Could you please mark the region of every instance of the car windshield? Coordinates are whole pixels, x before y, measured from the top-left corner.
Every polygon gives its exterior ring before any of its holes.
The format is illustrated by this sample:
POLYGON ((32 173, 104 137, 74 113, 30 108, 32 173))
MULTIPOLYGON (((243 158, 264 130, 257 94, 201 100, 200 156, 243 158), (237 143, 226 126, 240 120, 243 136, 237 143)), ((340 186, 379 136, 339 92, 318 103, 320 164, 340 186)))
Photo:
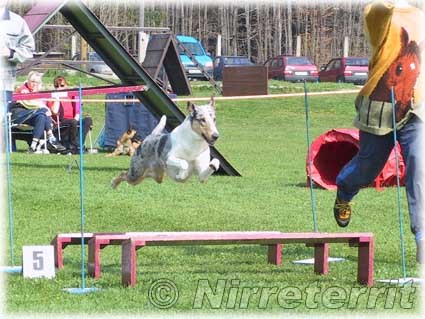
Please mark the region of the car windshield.
POLYGON ((227 65, 250 65, 253 63, 246 57, 227 57, 223 59, 224 64, 227 65))
POLYGON ((346 65, 349 66, 368 66, 369 62, 367 58, 347 58, 346 61, 346 65))
POLYGON ((312 65, 312 63, 308 58, 304 57, 288 57, 287 60, 287 64, 290 65, 312 65))
MULTIPOLYGON (((199 43, 183 42, 182 44, 194 55, 204 55, 204 53, 201 46, 200 47, 199 43)), ((182 48, 180 46, 179 48, 179 54, 184 54, 184 52, 182 48)))

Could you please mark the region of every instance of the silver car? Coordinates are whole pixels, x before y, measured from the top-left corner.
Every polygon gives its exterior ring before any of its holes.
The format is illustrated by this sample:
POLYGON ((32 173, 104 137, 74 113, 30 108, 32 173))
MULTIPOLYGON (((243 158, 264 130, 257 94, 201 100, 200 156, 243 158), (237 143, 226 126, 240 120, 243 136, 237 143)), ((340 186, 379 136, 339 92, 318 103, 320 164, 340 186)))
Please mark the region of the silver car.
POLYGON ((90 52, 88 58, 89 62, 97 62, 95 63, 89 63, 88 68, 90 72, 95 73, 105 74, 112 75, 113 73, 112 69, 107 65, 106 64, 96 52, 90 52))

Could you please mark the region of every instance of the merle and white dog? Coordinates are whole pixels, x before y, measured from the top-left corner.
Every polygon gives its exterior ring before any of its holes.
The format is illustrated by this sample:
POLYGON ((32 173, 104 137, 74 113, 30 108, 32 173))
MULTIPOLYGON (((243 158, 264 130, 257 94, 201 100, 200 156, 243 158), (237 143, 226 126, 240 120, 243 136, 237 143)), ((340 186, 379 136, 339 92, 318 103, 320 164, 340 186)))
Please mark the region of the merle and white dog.
POLYGON ((178 182, 185 182, 194 172, 199 178, 200 182, 205 182, 211 174, 218 170, 219 166, 219 160, 214 158, 210 162, 210 150, 209 146, 214 144, 219 137, 219 133, 216 126, 216 121, 214 105, 214 100, 213 97, 207 105, 198 106, 188 101, 188 107, 189 114, 184 121, 171 132, 166 134, 162 133, 166 123, 166 116, 163 115, 159 123, 148 137, 147 136, 142 145, 132 157, 129 170, 123 172, 112 181, 112 187, 116 188, 123 180, 132 185, 136 185, 142 182, 145 178, 149 177, 154 178, 156 182, 160 183, 163 181, 165 174, 169 176, 174 180, 178 182))

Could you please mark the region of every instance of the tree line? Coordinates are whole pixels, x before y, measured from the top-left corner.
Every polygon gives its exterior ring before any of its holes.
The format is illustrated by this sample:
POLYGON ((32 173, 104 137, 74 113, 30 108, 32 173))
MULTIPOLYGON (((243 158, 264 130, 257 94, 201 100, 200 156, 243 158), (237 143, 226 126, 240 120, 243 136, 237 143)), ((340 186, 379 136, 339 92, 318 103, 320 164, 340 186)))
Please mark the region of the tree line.
MULTIPOLYGON (((368 0, 325 1, 319 0, 298 1, 294 0, 244 1, 224 1, 210 2, 201 0, 173 1, 168 0, 128 1, 105 0, 101 1, 87 0, 87 5, 106 26, 140 26, 140 7, 144 9, 143 22, 145 27, 168 27, 176 34, 190 35, 198 38, 212 55, 216 54, 217 36, 221 34, 222 44, 221 55, 248 55, 255 63, 264 63, 268 58, 281 54, 295 55, 298 43, 300 55, 307 56, 318 65, 322 65, 332 58, 343 55, 345 37, 348 38, 348 54, 352 56, 369 56, 369 47, 363 26, 363 10, 368 0)), ((45 51, 54 46, 69 54, 70 49, 69 30, 42 30, 36 37, 37 51, 45 51)), ((127 50, 137 55, 137 32, 113 31, 115 35, 127 50)), ((31 6, 31 1, 13 1, 12 9, 23 15, 31 6)), ((48 23, 53 24, 67 24, 66 20, 59 13, 48 23)), ((411 5, 424 6, 420 0, 410 0, 411 5)))

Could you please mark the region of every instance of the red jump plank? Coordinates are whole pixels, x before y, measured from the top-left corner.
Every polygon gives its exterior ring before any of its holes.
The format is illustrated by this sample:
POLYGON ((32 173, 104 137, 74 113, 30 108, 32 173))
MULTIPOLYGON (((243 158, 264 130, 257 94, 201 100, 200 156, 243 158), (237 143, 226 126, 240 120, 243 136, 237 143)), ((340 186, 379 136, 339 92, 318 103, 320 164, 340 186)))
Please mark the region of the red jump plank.
POLYGON ((96 234, 89 240, 88 245, 88 274, 92 277, 99 279, 101 274, 101 268, 100 253, 101 249, 102 249, 108 245, 120 245, 124 241, 130 238, 126 233, 113 233, 111 234, 96 234))
MULTIPOLYGON (((69 233, 67 234, 59 234, 55 236, 51 243, 54 247, 54 252, 55 264, 57 268, 62 269, 63 267, 63 249, 68 245, 74 245, 81 244, 81 233, 69 233)), ((84 243, 87 244, 89 239, 93 237, 93 233, 84 233, 84 243)))
POLYGON ((374 240, 372 236, 368 241, 364 241, 359 244, 358 249, 358 266, 357 279, 360 284, 364 284, 369 286, 373 285, 374 261, 374 240))
POLYGON ((158 233, 148 236, 140 236, 140 232, 136 237, 132 237, 122 243, 122 285, 135 287, 136 281, 136 252, 138 248, 147 246, 178 245, 211 244, 234 244, 238 243, 245 244, 268 244, 268 259, 270 263, 281 264, 281 243, 304 243, 311 244, 315 242, 315 263, 314 268, 315 272, 322 274, 328 274, 328 266, 329 242, 342 243, 347 243, 351 244, 356 243, 359 247, 358 270, 358 282, 369 286, 373 286, 373 235, 368 233, 349 234, 305 233, 282 233, 278 234, 274 233, 265 234, 255 233, 205 233, 158 233))
MULTIPOLYGON (((191 245, 259 244, 268 246, 268 262, 277 265, 281 265, 282 243, 304 243, 315 248, 315 262, 314 271, 321 274, 328 274, 329 243, 347 243, 351 246, 358 246, 358 271, 357 278, 358 282, 369 286, 373 286, 373 260, 374 256, 373 233, 291 233, 269 232, 128 232, 126 233, 86 233, 84 237, 84 243, 89 245, 89 260, 88 271, 90 275, 96 278, 100 278, 101 271, 100 250, 109 245, 122 245, 122 281, 124 285, 134 286, 136 282, 136 249, 147 246, 191 245)), ((63 249, 68 245, 81 244, 81 234, 58 234, 51 243, 55 246, 55 258, 56 264, 59 268, 63 268, 63 249)))

